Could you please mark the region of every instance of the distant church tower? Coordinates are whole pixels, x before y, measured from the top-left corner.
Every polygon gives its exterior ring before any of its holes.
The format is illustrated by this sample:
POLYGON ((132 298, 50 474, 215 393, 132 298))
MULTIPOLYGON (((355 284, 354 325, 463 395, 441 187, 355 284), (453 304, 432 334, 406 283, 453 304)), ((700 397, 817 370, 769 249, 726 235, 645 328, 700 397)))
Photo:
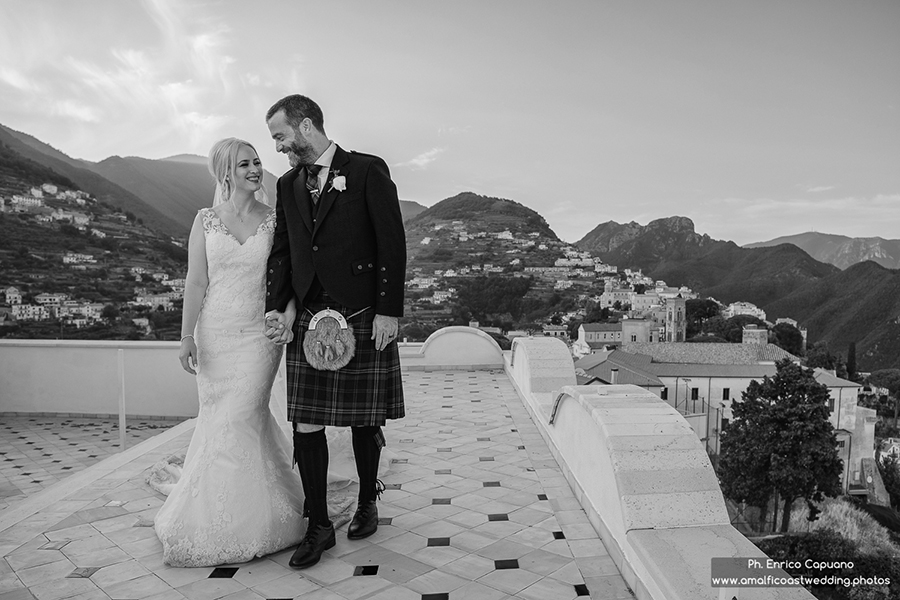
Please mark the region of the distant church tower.
POLYGON ((686 300, 680 294, 674 298, 671 298, 666 301, 666 315, 665 328, 666 342, 684 342, 686 337, 686 300))

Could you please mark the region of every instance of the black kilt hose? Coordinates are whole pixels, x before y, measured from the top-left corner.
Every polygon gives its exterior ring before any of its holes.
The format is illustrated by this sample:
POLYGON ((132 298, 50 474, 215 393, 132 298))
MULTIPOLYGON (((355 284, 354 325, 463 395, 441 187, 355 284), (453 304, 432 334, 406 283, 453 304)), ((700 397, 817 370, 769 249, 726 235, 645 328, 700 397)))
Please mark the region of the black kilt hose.
POLYGON ((398 346, 396 341, 390 342, 383 351, 376 350, 372 334, 375 309, 370 308, 351 318, 355 311, 331 302, 312 302, 298 310, 294 340, 287 346, 286 365, 288 409, 288 420, 292 422, 331 426, 383 426, 387 419, 398 419, 405 416, 404 400, 398 346), (304 354, 302 344, 313 314, 326 308, 336 310, 348 318, 347 322, 353 328, 356 346, 355 354, 349 363, 337 371, 317 370, 308 363, 304 354))

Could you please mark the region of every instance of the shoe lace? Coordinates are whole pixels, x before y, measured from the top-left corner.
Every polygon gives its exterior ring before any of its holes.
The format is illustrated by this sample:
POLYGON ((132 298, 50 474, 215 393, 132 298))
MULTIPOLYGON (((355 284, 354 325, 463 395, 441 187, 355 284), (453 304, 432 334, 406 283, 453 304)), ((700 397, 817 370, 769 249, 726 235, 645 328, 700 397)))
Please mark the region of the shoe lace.
POLYGON ((316 543, 316 538, 318 530, 324 526, 317 523, 309 523, 305 534, 303 538, 300 543, 301 545, 306 544, 312 545, 316 543))

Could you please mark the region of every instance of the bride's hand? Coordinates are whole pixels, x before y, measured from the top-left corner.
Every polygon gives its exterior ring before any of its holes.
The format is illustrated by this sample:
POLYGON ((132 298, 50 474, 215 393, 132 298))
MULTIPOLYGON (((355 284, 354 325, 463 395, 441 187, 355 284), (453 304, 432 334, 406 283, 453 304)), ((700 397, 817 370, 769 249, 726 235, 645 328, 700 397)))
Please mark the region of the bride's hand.
POLYGON ((184 370, 192 375, 196 375, 198 366, 197 348, 193 338, 194 337, 188 336, 181 341, 181 345, 179 353, 179 359, 184 370))
MULTIPOLYGON (((266 316, 265 322, 266 326, 264 334, 270 341, 277 345, 283 345, 289 342, 293 336, 288 323, 288 318, 287 314, 276 311, 270 311, 266 316)), ((293 322, 293 318, 290 318, 290 326, 293 322)))

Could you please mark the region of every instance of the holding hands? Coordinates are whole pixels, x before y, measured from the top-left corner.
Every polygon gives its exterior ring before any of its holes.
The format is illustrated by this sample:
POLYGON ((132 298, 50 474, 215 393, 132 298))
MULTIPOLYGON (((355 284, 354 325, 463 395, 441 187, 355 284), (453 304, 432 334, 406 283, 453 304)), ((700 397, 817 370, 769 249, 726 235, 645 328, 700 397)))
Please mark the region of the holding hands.
POLYGON ((265 334, 268 339, 277 345, 285 345, 291 342, 294 336, 293 331, 293 325, 296 318, 296 309, 294 300, 290 300, 284 312, 274 311, 269 311, 266 315, 265 319, 266 325, 265 334))

